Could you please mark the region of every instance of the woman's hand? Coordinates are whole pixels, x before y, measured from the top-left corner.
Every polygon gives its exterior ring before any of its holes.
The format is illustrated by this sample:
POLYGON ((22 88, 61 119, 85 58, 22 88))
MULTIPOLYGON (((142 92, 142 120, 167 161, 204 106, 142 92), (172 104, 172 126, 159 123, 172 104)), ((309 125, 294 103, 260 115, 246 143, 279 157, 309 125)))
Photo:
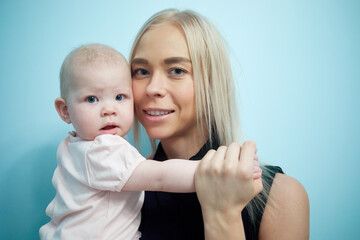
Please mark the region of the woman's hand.
POLYGON ((201 161, 196 172, 195 179, 196 191, 201 205, 204 220, 205 234, 206 239, 240 239, 244 238, 244 233, 241 216, 241 212, 252 198, 262 190, 261 174, 261 170, 258 164, 256 153, 256 143, 249 141, 244 143, 242 149, 238 143, 233 143, 228 147, 221 146, 217 151, 212 150, 207 153, 201 161))

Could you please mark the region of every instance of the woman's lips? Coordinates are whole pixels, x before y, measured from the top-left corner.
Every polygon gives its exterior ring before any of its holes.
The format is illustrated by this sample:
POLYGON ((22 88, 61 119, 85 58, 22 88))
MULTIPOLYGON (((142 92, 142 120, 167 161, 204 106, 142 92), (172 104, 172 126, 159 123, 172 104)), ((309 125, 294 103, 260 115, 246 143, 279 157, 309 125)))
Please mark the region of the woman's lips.
POLYGON ((143 110, 146 119, 150 121, 161 121, 165 119, 171 114, 175 112, 174 110, 170 110, 156 109, 147 109, 143 110))

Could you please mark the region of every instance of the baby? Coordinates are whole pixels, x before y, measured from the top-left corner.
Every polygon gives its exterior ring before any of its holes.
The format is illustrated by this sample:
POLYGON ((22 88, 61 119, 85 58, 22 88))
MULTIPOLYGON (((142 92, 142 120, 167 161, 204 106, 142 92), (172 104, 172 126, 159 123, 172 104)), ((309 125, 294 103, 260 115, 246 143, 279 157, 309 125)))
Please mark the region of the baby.
POLYGON ((60 83, 61 97, 55 100, 55 107, 62 120, 76 128, 59 146, 57 154, 58 166, 55 171, 52 182, 57 192, 55 197, 46 209, 46 213, 52 220, 40 229, 40 239, 139 239, 140 212, 144 197, 144 191, 195 192, 194 175, 199 161, 170 160, 162 162, 147 160, 131 145, 123 138, 129 131, 133 123, 134 111, 130 70, 127 62, 122 55, 110 47, 99 44, 89 44, 76 49, 69 54, 63 62, 60 74, 60 83))
POLYGON ((144 190, 180 192, 195 192, 194 175, 198 161, 171 160, 163 162, 148 160, 141 156, 138 151, 123 138, 129 131, 132 126, 134 115, 130 70, 126 60, 121 54, 109 47, 98 44, 92 44, 83 46, 71 52, 64 61, 61 69, 60 78, 61 98, 55 99, 55 107, 61 119, 75 128, 75 132, 71 133, 59 146, 57 154, 58 164, 53 177, 53 184, 57 192, 55 197, 46 210, 47 215, 51 217, 51 221, 40 229, 40 239, 138 239, 140 235, 138 229, 140 222, 140 213, 144 196, 144 190))

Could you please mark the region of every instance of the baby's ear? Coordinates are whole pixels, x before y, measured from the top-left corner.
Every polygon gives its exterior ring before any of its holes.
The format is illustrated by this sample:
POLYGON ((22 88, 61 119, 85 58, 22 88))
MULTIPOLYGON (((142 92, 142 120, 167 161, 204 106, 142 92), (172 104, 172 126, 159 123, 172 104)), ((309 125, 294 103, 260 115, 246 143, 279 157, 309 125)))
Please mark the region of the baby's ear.
POLYGON ((64 98, 56 98, 55 101, 55 107, 58 113, 62 120, 69 124, 71 123, 71 120, 69 115, 68 108, 66 101, 64 98))

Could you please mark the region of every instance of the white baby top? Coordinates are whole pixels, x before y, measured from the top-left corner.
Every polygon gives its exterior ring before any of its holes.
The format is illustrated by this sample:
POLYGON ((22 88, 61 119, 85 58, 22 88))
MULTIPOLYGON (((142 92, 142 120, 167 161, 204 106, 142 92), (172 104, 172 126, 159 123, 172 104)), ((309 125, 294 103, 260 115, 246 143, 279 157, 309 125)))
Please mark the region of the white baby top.
POLYGON ((54 173, 52 182, 57 192, 55 197, 46 209, 46 213, 52 220, 40 229, 40 239, 138 239, 140 235, 138 229, 140 222, 140 212, 144 198, 144 191, 121 191, 134 170, 140 162, 145 160, 133 146, 120 136, 112 135, 100 135, 93 141, 86 141, 70 135, 60 144, 57 154, 58 165, 54 173))

